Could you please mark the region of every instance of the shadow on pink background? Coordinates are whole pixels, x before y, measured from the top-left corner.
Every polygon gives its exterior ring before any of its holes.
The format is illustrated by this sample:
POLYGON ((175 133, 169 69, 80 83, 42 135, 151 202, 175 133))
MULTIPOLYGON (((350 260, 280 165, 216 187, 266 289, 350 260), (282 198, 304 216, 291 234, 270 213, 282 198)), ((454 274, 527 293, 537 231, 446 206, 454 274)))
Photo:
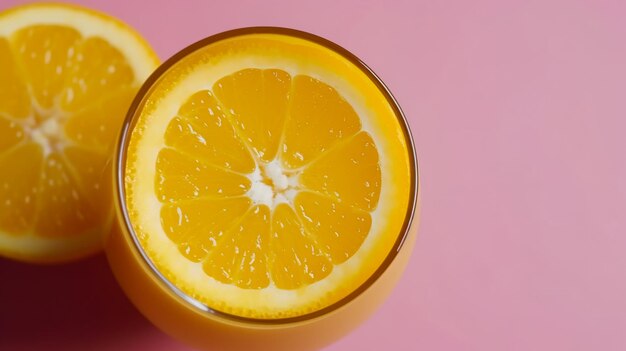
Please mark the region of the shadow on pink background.
MULTIPOLYGON (((419 153, 423 204, 420 237, 405 276, 389 300, 366 324, 327 350, 626 350, 626 24, 626 7, 621 1, 358 1, 260 2, 244 1, 160 1, 89 1, 80 2, 117 16, 137 28, 164 59, 198 39, 227 29, 255 25, 289 26, 327 37, 355 53, 376 71, 392 90, 410 120, 419 153)), ((37 267, 0 260, 0 350, 140 350, 183 350, 187 348, 157 331, 135 311, 115 284, 102 255, 79 263, 55 267, 37 267)), ((0 9, 20 3, 4 0, 0 9)))

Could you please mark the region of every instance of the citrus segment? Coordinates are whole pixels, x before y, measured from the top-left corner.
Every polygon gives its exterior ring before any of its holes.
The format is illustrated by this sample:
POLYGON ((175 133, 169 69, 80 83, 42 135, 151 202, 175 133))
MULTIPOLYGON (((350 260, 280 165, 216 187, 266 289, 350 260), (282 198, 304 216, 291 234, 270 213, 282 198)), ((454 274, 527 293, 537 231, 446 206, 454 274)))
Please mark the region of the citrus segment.
MULTIPOLYGON (((110 196, 111 188, 110 183, 107 178, 102 175, 107 173, 102 171, 104 166, 107 171, 110 167, 109 158, 107 154, 99 153, 89 149, 73 146, 68 146, 61 155, 67 166, 77 186, 80 190, 80 194, 85 197, 91 208, 95 210, 99 208, 104 204, 110 203, 110 196)), ((102 219, 106 218, 109 213, 99 211, 95 211, 95 215, 102 219)))
POLYGON ((85 232, 93 226, 97 219, 96 210, 89 202, 87 196, 81 191, 75 178, 71 173, 68 166, 58 153, 52 153, 45 159, 40 180, 40 185, 37 191, 37 218, 34 230, 39 236, 56 237, 75 236, 85 232))
POLYGON ((279 204, 274 211, 272 219, 272 234, 270 244, 271 277, 277 287, 283 289, 295 289, 311 284, 324 278, 332 271, 333 266, 328 254, 320 249, 320 243, 310 236, 290 206, 286 204, 279 204))
POLYGON ((161 221, 169 238, 179 247, 181 253, 193 261, 199 261, 206 257, 208 250, 217 245, 217 240, 239 220, 250 207, 250 201, 242 196, 237 198, 213 199, 201 199, 175 204, 165 205, 161 211, 161 221))
POLYGON ((289 94, 291 87, 291 76, 282 70, 272 69, 265 70, 255 69, 246 69, 225 77, 214 84, 213 90, 221 103, 226 107, 226 111, 230 114, 244 141, 248 143, 258 157, 263 160, 268 162, 274 159, 277 153, 281 135, 285 120, 289 94), (241 99, 242 95, 248 98, 241 99))
POLYGON ((35 201, 37 197, 43 158, 41 149, 35 143, 27 143, 12 150, 6 151, 0 154, 0 195, 0 227, 9 232, 24 232, 31 228, 35 218, 35 201))
POLYGON ((254 160, 242 141, 237 136, 235 130, 228 120, 223 110, 210 91, 200 91, 190 97, 180 109, 176 118, 172 119, 165 135, 165 140, 167 144, 211 164, 241 172, 251 172, 254 168, 254 160))
POLYGON ((328 253, 333 263, 338 264, 343 263, 355 253, 363 242, 371 226, 371 218, 369 213, 349 207, 327 197, 309 192, 301 192, 295 199, 294 205, 307 231, 315 238, 321 249, 328 253))
POLYGON ((250 187, 250 180, 246 177, 199 161, 189 157, 173 149, 162 149, 157 159, 157 196, 162 201, 176 202, 181 200, 201 198, 209 198, 244 195, 250 187))
POLYGON ((114 93, 103 99, 99 100, 75 113, 65 121, 64 133, 67 140, 80 147, 105 154, 109 154, 112 148, 111 141, 117 137, 118 132, 118 128, 121 124, 130 105, 136 93, 137 87, 132 86, 126 88, 122 87, 114 93))
POLYGON ((76 46, 80 44, 82 40, 80 33, 75 29, 65 26, 36 24, 19 30, 11 35, 11 43, 16 60, 19 64, 19 71, 30 88, 30 93, 33 99, 37 102, 39 109, 51 109, 61 94, 66 84, 67 72, 76 63, 72 53, 77 51, 76 46))
POLYGON ((329 151, 307 167, 299 178, 300 184, 308 189, 314 190, 329 196, 346 205, 353 206, 366 211, 375 210, 380 194, 380 183, 381 173, 378 158, 378 152, 371 136, 366 132, 360 132, 346 142, 329 151))
POLYGON ((111 192, 107 170, 111 172, 110 155, 115 137, 130 103, 139 86, 158 62, 154 53, 138 35, 117 20, 89 10, 70 5, 36 4, 19 7, 0 13, 0 159, 0 180, 4 188, 0 193, 1 210, 0 231, 0 254, 29 261, 62 261, 83 256, 100 248, 102 234, 108 230, 112 214, 111 192))
POLYGON ((223 283, 232 284, 245 289, 255 289, 267 287, 269 283, 266 261, 266 256, 269 234, 270 211, 268 207, 263 205, 253 207, 242 217, 240 222, 233 228, 226 235, 209 254, 203 265, 204 271, 210 276, 223 283))
POLYGON ((338 141, 353 135, 361 129, 361 122, 351 105, 329 85, 314 78, 302 75, 294 77, 293 92, 293 99, 285 132, 285 138, 282 150, 282 163, 287 167, 292 169, 301 167, 325 151, 338 141))
POLYGON ((4 152, 8 149, 17 145, 21 141, 25 139, 23 128, 19 124, 14 121, 4 118, 0 114, 0 153, 4 152))
MULTIPOLYGON (((23 118, 29 115, 31 111, 31 100, 25 83, 19 74, 18 66, 13 57, 13 53, 11 49, 9 41, 0 35, 0 83, 0 101, 3 101, 0 105, 0 117, 10 116, 14 118, 23 118)), ((4 134, 11 135, 11 134, 3 128, 0 130, 4 134)))

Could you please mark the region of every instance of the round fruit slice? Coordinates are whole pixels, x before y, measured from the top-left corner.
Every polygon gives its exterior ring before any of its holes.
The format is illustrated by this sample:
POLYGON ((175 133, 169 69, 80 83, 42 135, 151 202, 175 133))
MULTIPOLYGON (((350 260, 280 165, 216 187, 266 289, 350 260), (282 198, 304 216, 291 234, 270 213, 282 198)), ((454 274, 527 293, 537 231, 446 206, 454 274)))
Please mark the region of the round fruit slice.
POLYGON ((101 248, 102 236, 111 222, 111 191, 105 170, 110 168, 110 156, 115 138, 130 103, 139 87, 158 64, 158 59, 150 47, 138 34, 118 20, 90 10, 68 5, 41 4, 18 7, 0 13, 0 255, 36 262, 55 262, 78 258, 101 248))
POLYGON ((143 91, 143 100, 134 113, 133 127, 122 146, 124 203, 137 243, 159 275, 207 308, 234 316, 263 319, 294 318, 319 311, 347 297, 372 277, 403 235, 403 226, 411 213, 414 199, 410 142, 404 122, 380 84, 356 62, 313 40, 278 32, 258 33, 249 31, 239 35, 211 38, 188 49, 165 65, 143 91))

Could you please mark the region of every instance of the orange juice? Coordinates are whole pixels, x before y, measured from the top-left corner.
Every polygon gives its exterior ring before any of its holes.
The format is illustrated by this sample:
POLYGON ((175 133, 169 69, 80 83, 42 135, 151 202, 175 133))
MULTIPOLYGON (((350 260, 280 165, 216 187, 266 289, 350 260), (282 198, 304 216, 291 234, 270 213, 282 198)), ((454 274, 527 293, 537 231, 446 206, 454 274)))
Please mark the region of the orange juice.
POLYGON ((192 345, 204 348, 306 349, 323 346, 348 332, 366 318, 390 291, 407 261, 417 230, 417 165, 411 136, 400 108, 381 81, 361 61, 341 47, 308 33, 276 28, 247 28, 219 34, 190 46, 165 63, 147 81, 132 104, 119 141, 114 175, 119 225, 107 242, 107 253, 115 275, 134 304, 159 328, 192 345))

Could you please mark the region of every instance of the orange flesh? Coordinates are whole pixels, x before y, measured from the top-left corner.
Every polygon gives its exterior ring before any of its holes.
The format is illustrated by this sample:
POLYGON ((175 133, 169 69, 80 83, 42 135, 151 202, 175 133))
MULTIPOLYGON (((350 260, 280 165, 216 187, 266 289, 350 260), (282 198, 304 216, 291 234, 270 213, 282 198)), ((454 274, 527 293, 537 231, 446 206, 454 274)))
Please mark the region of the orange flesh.
POLYGON ((0 144, 0 216, 0 230, 10 235, 32 234, 45 237, 62 237, 75 236, 100 226, 109 211, 102 207, 103 200, 111 196, 108 182, 102 176, 106 168, 113 141, 125 112, 138 87, 133 73, 123 55, 104 40, 96 37, 83 37, 73 28, 55 25, 34 25, 17 31, 9 37, 0 37, 0 144))
POLYGON ((337 303, 362 287, 380 268, 401 236, 410 201, 411 165, 402 122, 390 101, 373 79, 354 62, 313 40, 276 33, 253 33, 212 41, 188 51, 163 69, 140 98, 126 145, 122 145, 125 210, 140 248, 160 276, 188 297, 211 309, 238 316, 269 319, 303 316, 337 303))
POLYGON ((376 147, 368 133, 360 131, 360 120, 350 105, 331 87, 308 76, 298 75, 292 78, 287 72, 277 69, 246 69, 227 76, 216 82, 212 90, 200 91, 189 98, 180 108, 177 116, 170 122, 165 135, 166 148, 161 150, 157 159, 156 193, 162 203, 161 222, 168 236, 187 259, 202 263, 204 272, 218 281, 248 289, 268 287, 271 279, 278 288, 295 289, 319 281, 331 272, 334 264, 340 264, 353 255, 368 234, 371 224, 370 211, 375 209, 380 190, 380 172, 376 147), (283 169, 299 176, 299 184, 293 188, 298 192, 291 206, 283 202, 272 209, 266 204, 254 204, 246 194, 251 188, 250 175, 256 168, 256 162, 263 166, 278 156, 283 169))

